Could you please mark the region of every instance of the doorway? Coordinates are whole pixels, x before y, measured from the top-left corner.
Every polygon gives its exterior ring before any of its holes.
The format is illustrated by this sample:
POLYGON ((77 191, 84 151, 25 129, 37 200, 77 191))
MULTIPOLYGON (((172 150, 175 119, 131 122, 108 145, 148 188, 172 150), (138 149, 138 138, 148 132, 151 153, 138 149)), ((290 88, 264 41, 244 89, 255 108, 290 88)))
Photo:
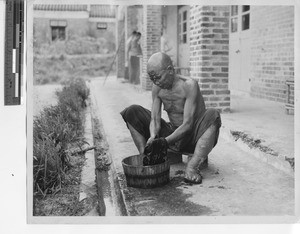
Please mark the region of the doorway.
POLYGON ((250 71, 251 59, 251 40, 250 9, 250 5, 232 5, 230 11, 230 25, 229 48, 229 86, 230 90, 236 90, 245 92, 250 93, 251 83, 250 71))

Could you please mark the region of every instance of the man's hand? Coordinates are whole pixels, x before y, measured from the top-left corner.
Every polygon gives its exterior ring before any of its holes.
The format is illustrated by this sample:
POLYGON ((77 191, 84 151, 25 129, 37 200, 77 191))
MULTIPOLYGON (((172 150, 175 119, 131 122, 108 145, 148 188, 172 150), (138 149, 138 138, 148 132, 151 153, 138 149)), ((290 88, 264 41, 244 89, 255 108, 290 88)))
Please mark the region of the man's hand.
POLYGON ((167 140, 164 138, 159 138, 153 139, 149 139, 146 146, 144 150, 145 157, 143 159, 143 164, 144 166, 151 165, 160 164, 164 162, 165 162, 167 154, 168 144, 167 140))
POLYGON ((151 144, 152 144, 153 140, 154 142, 155 137, 150 137, 147 141, 145 148, 146 147, 151 144))
POLYGON ((164 138, 160 138, 156 139, 150 140, 149 144, 145 146, 144 154, 146 155, 143 160, 143 166, 152 165, 163 163, 166 159, 167 154, 168 144, 167 140, 164 138))
POLYGON ((164 154, 166 155, 168 147, 168 143, 166 139, 164 138, 158 138, 156 139, 149 139, 146 145, 144 152, 145 155, 151 156, 157 154, 164 154))

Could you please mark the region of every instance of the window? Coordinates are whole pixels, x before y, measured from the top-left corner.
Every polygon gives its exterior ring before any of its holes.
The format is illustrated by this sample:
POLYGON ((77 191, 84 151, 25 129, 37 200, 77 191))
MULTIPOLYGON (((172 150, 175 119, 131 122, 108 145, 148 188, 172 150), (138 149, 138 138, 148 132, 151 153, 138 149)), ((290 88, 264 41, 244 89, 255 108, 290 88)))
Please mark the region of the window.
POLYGON ((180 39, 181 43, 186 44, 187 42, 187 22, 188 24, 187 19, 188 21, 187 16, 187 11, 183 11, 182 16, 182 17, 180 16, 179 20, 183 20, 181 21, 180 22, 180 29, 179 31, 180 35, 180 39))
POLYGON ((183 34, 183 43, 186 44, 187 42, 187 35, 185 34, 183 34))
POLYGON ((244 5, 240 6, 236 5, 232 5, 230 9, 230 32, 232 33, 244 31, 250 29, 250 5, 244 5))
POLYGON ((52 35, 52 41, 59 40, 65 40, 65 27, 51 27, 52 35))
POLYGON ((250 10, 250 5, 243 5, 242 8, 242 12, 245 12, 250 10))
POLYGON ((250 12, 250 6, 248 5, 243 5, 242 8, 242 30, 245 31, 243 30, 248 30, 250 27, 250 15, 249 10, 250 12))
POLYGON ((183 21, 186 21, 187 19, 187 11, 184 11, 183 14, 183 21))
POLYGON ((232 32, 237 32, 237 26, 238 24, 237 17, 233 18, 231 20, 231 32, 234 33, 232 32))
POLYGON ((107 23, 98 22, 97 25, 97 29, 102 30, 106 30, 107 28, 107 23))
POLYGON ((66 36, 65 30, 67 25, 67 22, 63 20, 52 20, 50 21, 51 33, 52 41, 59 40, 65 40, 65 36, 66 36))
POLYGON ((236 16, 238 13, 238 7, 236 4, 235 6, 231 6, 231 16, 236 16))
POLYGON ((242 30, 246 30, 249 29, 250 23, 250 14, 245 14, 247 15, 243 15, 242 18, 242 30))
POLYGON ((231 7, 231 31, 232 33, 237 32, 238 26, 238 6, 236 5, 232 6, 231 7))
POLYGON ((186 33, 187 29, 187 23, 185 21, 183 24, 183 33, 186 33))

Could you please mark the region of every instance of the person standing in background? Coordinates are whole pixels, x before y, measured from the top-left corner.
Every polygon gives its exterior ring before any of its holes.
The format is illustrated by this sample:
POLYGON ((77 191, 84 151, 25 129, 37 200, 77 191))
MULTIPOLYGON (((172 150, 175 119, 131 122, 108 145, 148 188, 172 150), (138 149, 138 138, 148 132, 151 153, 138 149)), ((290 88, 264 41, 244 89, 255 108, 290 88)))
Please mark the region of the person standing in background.
POLYGON ((128 56, 129 46, 130 44, 132 39, 134 38, 132 37, 135 37, 137 33, 137 31, 133 31, 129 38, 126 41, 126 45, 125 43, 126 49, 125 64, 125 71, 124 78, 127 80, 129 80, 129 54, 128 56))
POLYGON ((139 32, 137 32, 135 36, 133 36, 128 46, 128 51, 127 49, 128 57, 129 78, 129 82, 133 84, 139 84, 140 82, 139 75, 140 77, 140 57, 142 56, 142 52, 141 47, 139 43, 139 41, 141 37, 141 33, 139 32))

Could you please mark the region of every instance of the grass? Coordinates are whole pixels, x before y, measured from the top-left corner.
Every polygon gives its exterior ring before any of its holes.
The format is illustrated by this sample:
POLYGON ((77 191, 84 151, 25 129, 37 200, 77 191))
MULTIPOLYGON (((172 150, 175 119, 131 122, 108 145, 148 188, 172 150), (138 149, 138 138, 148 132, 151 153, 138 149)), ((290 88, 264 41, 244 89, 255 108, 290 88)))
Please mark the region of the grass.
POLYGON ((61 189, 63 183, 66 178, 66 173, 72 166, 70 162, 70 156, 68 153, 68 148, 73 145, 77 145, 80 147, 85 143, 83 136, 84 125, 83 118, 83 112, 86 105, 86 101, 89 96, 89 91, 85 83, 82 79, 77 79, 66 82, 62 90, 57 92, 58 101, 57 105, 44 108, 39 115, 34 118, 33 125, 33 162, 34 194, 44 196, 47 194, 54 194, 61 189))

